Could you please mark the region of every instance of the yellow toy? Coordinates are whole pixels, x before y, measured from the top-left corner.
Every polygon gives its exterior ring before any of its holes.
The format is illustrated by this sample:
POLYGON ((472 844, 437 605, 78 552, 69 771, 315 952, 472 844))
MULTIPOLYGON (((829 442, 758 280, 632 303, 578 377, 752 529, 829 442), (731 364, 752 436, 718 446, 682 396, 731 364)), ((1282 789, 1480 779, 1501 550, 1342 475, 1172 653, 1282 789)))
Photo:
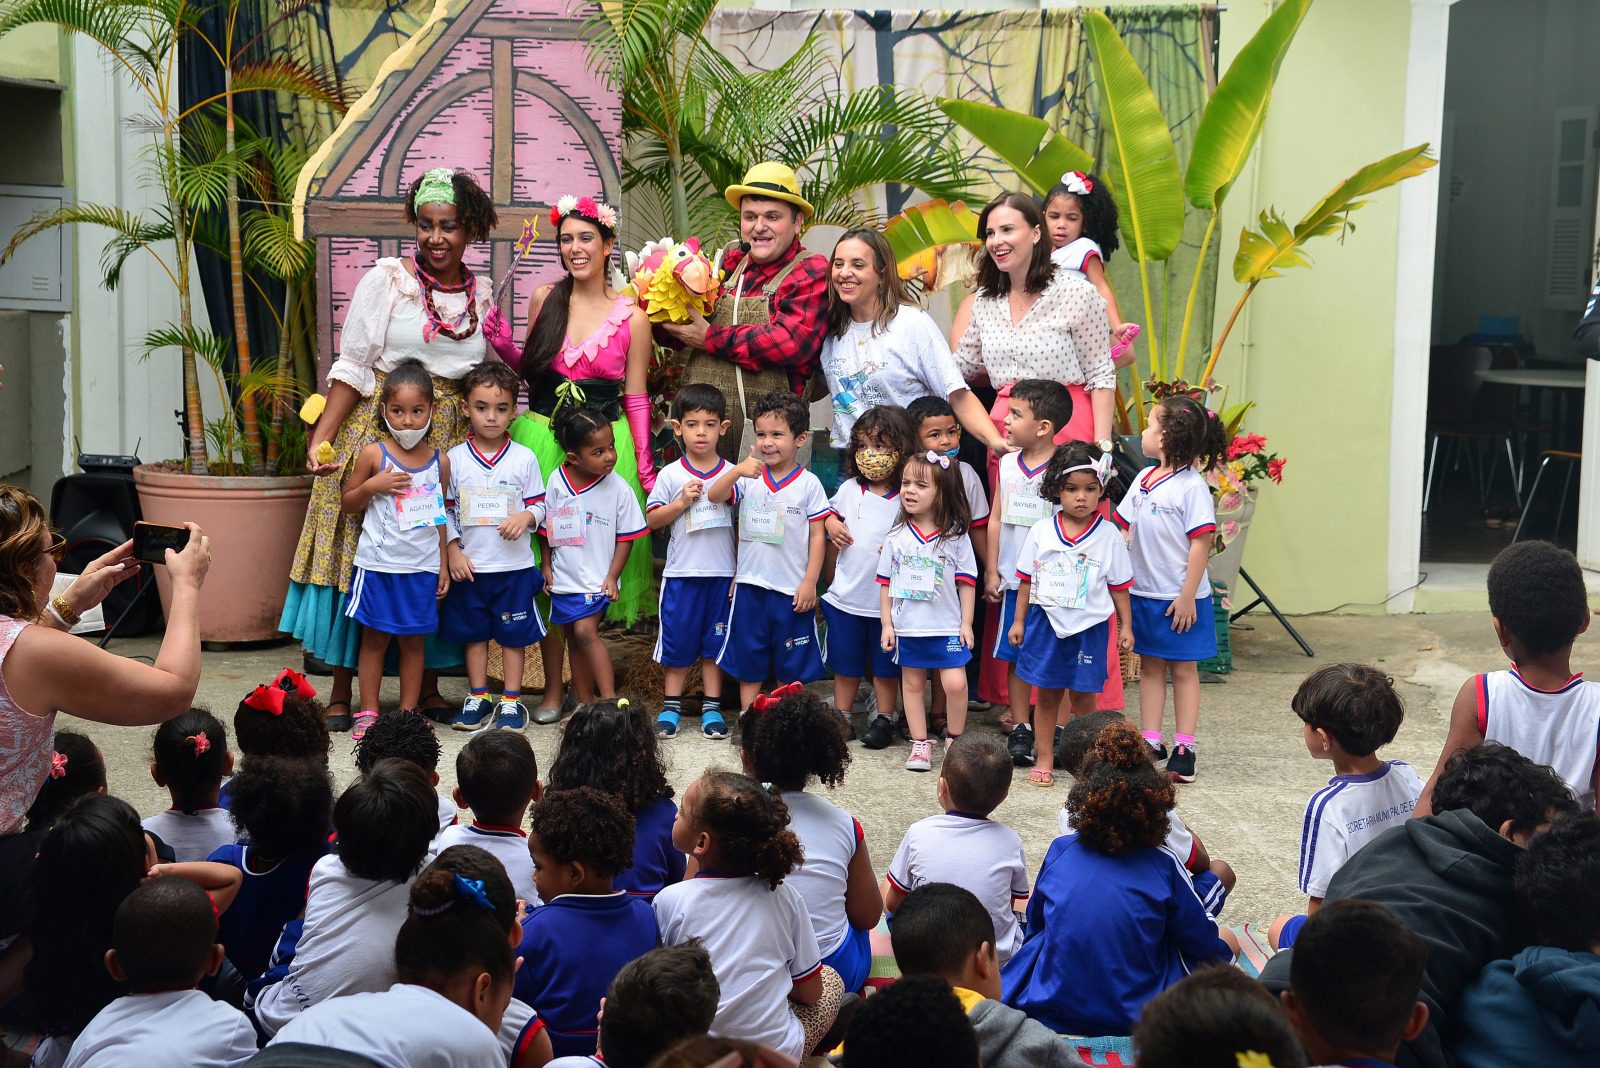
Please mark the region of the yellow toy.
POLYGON ((325 464, 329 464, 334 462, 336 455, 331 442, 327 441, 323 441, 319 445, 315 453, 315 458, 318 463, 325 464))
POLYGON ((677 243, 667 237, 647 244, 638 254, 628 254, 627 259, 632 278, 629 289, 652 322, 684 323, 691 320, 691 311, 708 317, 716 302, 720 271, 704 254, 696 237, 677 243))

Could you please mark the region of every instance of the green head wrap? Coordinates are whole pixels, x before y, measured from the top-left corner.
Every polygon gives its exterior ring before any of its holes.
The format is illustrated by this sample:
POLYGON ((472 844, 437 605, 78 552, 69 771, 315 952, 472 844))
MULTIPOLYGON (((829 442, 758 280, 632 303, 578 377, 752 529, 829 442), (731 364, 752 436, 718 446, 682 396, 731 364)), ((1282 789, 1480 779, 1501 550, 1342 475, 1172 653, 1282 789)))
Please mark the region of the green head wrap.
POLYGON ((432 203, 455 204, 456 198, 453 182, 453 172, 451 168, 439 167, 426 171, 417 187, 413 202, 415 208, 432 203))

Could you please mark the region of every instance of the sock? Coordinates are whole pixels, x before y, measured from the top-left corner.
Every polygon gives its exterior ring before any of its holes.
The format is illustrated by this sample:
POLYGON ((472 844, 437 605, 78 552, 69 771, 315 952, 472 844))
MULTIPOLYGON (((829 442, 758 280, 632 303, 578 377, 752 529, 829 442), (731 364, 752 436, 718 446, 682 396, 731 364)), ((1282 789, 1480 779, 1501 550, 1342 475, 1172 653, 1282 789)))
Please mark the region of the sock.
POLYGON ((470 696, 474 698, 486 698, 489 692, 487 686, 482 687, 471 687, 469 691, 470 696))
POLYGON ((1191 734, 1175 733, 1174 738, 1174 743, 1175 747, 1180 746, 1188 747, 1192 749, 1195 745, 1195 736, 1191 734))
POLYGON ((1163 733, 1159 730, 1153 731, 1141 731, 1142 736, 1146 742, 1158 747, 1164 744, 1163 733))
POLYGON ((658 716, 658 722, 667 722, 676 727, 681 714, 681 697, 664 697, 662 709, 658 716))
POLYGON ((708 718, 713 721, 724 718, 720 705, 720 696, 714 697, 708 696, 703 699, 701 717, 703 723, 708 718))
POLYGON ((516 702, 520 701, 521 693, 519 689, 505 689, 501 696, 501 702, 516 702))

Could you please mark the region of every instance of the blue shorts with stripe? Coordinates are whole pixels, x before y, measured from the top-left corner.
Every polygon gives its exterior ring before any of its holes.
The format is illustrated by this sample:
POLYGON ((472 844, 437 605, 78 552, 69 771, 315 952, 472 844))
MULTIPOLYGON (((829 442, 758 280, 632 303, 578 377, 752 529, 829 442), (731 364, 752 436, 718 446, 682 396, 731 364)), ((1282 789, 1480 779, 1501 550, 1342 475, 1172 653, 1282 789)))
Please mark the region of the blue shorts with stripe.
POLYGON ((687 668, 704 659, 715 659, 725 641, 730 605, 729 592, 733 576, 686 576, 662 578, 658 605, 659 631, 652 658, 665 668, 687 668))
POLYGON ((856 615, 823 600, 821 606, 826 630, 822 656, 827 666, 835 675, 850 678, 897 678, 901 673, 892 653, 882 650, 882 626, 881 619, 856 615))
POLYGON ((346 616, 376 632, 398 636, 431 635, 437 630, 439 619, 437 591, 439 577, 436 573, 420 572, 396 573, 372 571, 356 566, 351 580, 345 612, 346 616))
POLYGON ((792 681, 810 682, 824 677, 814 611, 796 612, 793 607, 793 595, 745 583, 736 583, 726 636, 716 662, 725 673, 740 681, 760 683, 772 678, 783 684, 792 681))
POLYGON ((551 625, 567 625, 603 612, 613 603, 603 592, 570 594, 554 593, 550 595, 551 602, 550 621, 551 625))
POLYGON ((1030 605, 1025 622, 1024 635, 1015 669, 1018 677, 1036 687, 1082 693, 1099 693, 1103 691, 1107 675, 1106 652, 1109 636, 1109 621, 1105 620, 1065 638, 1056 636, 1044 608, 1038 605, 1030 605))
POLYGON ((993 659, 1013 664, 1017 663, 1021 647, 1011 645, 1007 634, 1015 619, 1018 590, 1008 588, 1003 590, 1001 604, 995 610, 999 612, 995 645, 991 652, 993 659))
POLYGON ((536 644, 546 636, 546 629, 535 601, 543 587, 543 576, 537 567, 529 567, 507 572, 477 572, 471 581, 453 582, 440 610, 439 634, 444 640, 464 644, 496 641, 504 648, 519 649, 536 644))
POLYGON ((924 669, 963 668, 971 658, 971 650, 962 643, 959 635, 939 636, 908 636, 897 635, 894 653, 895 661, 901 668, 924 669))

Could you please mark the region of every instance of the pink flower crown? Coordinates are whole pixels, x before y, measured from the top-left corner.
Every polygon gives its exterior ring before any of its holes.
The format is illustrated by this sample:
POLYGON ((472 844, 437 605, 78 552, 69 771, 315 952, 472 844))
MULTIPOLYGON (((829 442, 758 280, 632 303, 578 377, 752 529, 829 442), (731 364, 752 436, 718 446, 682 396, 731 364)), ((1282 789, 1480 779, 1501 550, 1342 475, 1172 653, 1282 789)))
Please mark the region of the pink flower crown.
POLYGON ((614 233, 617 232, 619 219, 616 209, 607 203, 588 196, 576 197, 569 194, 559 198, 551 210, 550 217, 552 225, 558 228, 562 220, 567 216, 573 214, 596 222, 614 233))

